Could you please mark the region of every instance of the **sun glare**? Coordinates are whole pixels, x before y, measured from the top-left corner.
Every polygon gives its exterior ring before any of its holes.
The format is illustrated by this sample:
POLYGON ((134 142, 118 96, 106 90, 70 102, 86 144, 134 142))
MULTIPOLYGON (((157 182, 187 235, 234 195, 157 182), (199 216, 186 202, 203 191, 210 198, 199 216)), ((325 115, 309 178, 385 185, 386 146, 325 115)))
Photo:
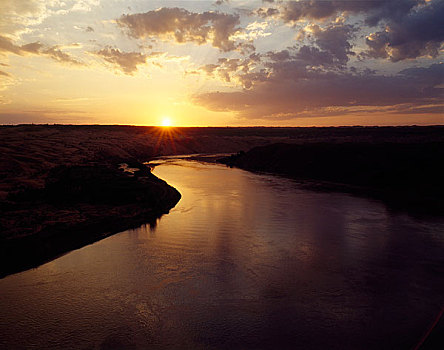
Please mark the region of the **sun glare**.
POLYGON ((165 118, 162 119, 162 121, 161 126, 166 127, 170 127, 172 124, 170 118, 165 117, 165 118))

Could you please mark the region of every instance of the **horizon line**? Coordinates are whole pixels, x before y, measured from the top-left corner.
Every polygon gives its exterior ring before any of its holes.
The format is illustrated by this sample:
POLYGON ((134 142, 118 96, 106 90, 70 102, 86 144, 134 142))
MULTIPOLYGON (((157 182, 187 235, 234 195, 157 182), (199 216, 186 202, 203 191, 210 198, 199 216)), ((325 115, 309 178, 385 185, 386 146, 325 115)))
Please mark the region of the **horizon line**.
POLYGON ((305 126, 293 126, 257 125, 244 125, 240 126, 226 125, 215 126, 191 125, 184 126, 176 125, 168 126, 137 124, 85 124, 41 123, 22 123, 14 124, 0 124, 0 127, 9 127, 32 126, 102 126, 106 127, 113 126, 145 127, 152 128, 360 128, 395 127, 444 127, 444 124, 413 124, 391 125, 362 125, 358 124, 352 125, 327 125, 321 126, 317 125, 305 126))

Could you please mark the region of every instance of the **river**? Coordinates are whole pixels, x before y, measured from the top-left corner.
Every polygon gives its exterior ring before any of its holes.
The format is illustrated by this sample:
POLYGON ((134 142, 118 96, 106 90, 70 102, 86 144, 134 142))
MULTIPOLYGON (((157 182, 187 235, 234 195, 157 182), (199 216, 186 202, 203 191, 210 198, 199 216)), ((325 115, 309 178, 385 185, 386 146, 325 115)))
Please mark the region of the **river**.
POLYGON ((179 190, 183 196, 178 205, 154 224, 122 232, 67 254, 37 268, 0 279, 0 349, 239 349, 409 349, 419 342, 444 305, 444 221, 440 219, 416 219, 403 213, 391 212, 382 202, 340 193, 310 191, 302 188, 295 181, 275 176, 251 173, 218 165, 178 159, 166 159, 153 172, 179 190))

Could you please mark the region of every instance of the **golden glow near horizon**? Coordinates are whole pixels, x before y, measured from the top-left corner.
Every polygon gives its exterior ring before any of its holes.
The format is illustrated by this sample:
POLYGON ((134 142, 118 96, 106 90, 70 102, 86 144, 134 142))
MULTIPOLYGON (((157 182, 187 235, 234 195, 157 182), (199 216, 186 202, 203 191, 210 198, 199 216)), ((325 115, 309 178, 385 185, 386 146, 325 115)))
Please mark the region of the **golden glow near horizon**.
POLYGON ((385 2, 364 1, 368 6, 350 6, 343 2, 335 2, 326 11, 322 2, 265 2, 261 0, 220 2, 208 1, 181 1, 167 2, 128 0, 116 2, 106 6, 104 0, 43 1, 39 0, 0 0, 0 124, 43 123, 159 125, 159 118, 164 112, 174 116, 173 126, 295 126, 444 124, 444 105, 439 98, 442 87, 438 76, 444 75, 443 52, 438 50, 444 39, 431 35, 435 24, 432 14, 440 10, 436 0, 411 2, 400 17, 385 10, 385 2), (411 22, 415 17, 424 19, 420 37, 411 22), (362 25, 363 19, 376 24, 372 27, 362 25))
POLYGON ((164 117, 162 120, 161 126, 165 127, 169 127, 172 126, 172 123, 170 118, 168 117, 164 117))

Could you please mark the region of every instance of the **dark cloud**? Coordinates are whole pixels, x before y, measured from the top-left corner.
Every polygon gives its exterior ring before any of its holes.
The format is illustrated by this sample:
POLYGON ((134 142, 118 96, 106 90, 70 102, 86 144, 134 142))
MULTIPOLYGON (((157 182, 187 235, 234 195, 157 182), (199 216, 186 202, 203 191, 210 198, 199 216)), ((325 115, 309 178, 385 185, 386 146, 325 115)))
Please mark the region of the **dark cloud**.
POLYGON ((211 64, 201 67, 201 70, 226 82, 236 82, 246 89, 250 89, 257 83, 266 81, 271 76, 278 78, 287 79, 291 77, 296 80, 309 77, 315 72, 325 72, 329 70, 343 70, 349 59, 349 55, 355 55, 349 42, 353 36, 356 29, 352 26, 341 23, 335 23, 322 28, 317 25, 312 25, 306 30, 310 32, 305 36, 314 46, 304 45, 299 48, 293 47, 278 51, 271 51, 264 54, 253 54, 244 59, 219 59, 216 64, 211 64))
POLYGON ((46 47, 39 42, 34 42, 23 45, 18 45, 14 44, 12 40, 6 37, 0 35, 0 53, 11 53, 22 56, 31 54, 38 55, 47 56, 59 62, 71 64, 76 65, 82 65, 82 63, 72 57, 68 54, 60 50, 59 46, 46 47))
POLYGON ((253 81, 261 81, 260 77, 261 73, 255 72, 254 69, 261 59, 258 54, 252 54, 246 58, 241 59, 235 58, 236 59, 220 58, 216 64, 208 64, 200 67, 200 70, 211 76, 216 77, 226 82, 232 82, 233 80, 247 89, 251 88, 253 81))
POLYGON ((266 57, 273 61, 285 61, 290 59, 293 57, 288 49, 284 49, 286 50, 283 50, 275 52, 271 52, 271 51, 266 54, 266 57))
POLYGON ((256 53, 242 59, 236 58, 221 58, 214 64, 208 64, 200 68, 200 70, 210 75, 218 78, 226 82, 235 82, 241 85, 245 89, 249 89, 258 83, 267 81, 271 77, 284 80, 289 79, 296 80, 310 78, 314 73, 343 70, 348 60, 348 55, 353 54, 351 51, 351 46, 348 41, 354 31, 353 27, 341 25, 332 25, 323 29, 316 25, 310 28, 311 35, 313 42, 319 47, 304 45, 300 48, 292 47, 279 51, 271 51, 264 54, 260 54, 256 53))
POLYGON ((371 34, 366 39, 366 43, 369 49, 362 54, 361 57, 388 58, 394 62, 406 59, 411 59, 424 56, 437 57, 444 41, 444 26, 442 23, 444 16, 444 1, 440 0, 432 0, 426 4, 418 7, 413 11, 406 13, 402 16, 392 16, 385 29, 371 34))
POLYGON ((261 81, 255 81, 252 89, 235 92, 213 92, 197 95, 193 101, 198 104, 215 111, 236 111, 242 118, 261 119, 289 119, 304 116, 330 116, 338 113, 345 114, 360 111, 368 111, 381 109, 402 112, 417 110, 439 111, 443 95, 443 89, 439 87, 439 82, 435 76, 444 74, 444 64, 434 65, 427 68, 416 68, 402 71, 398 74, 389 76, 362 73, 358 74, 325 72, 321 70, 308 70, 299 60, 286 60, 281 62, 274 62, 272 69, 267 75, 261 75, 261 81))
POLYGON ((407 13, 413 8, 419 4, 423 4, 425 0, 362 0, 358 1, 342 0, 311 0, 307 1, 292 1, 284 2, 280 8, 280 17, 287 22, 295 22, 302 19, 317 20, 324 20, 330 17, 334 17, 341 13, 349 13, 354 14, 361 13, 365 15, 366 23, 372 26, 376 25, 383 19, 401 17, 407 13))
MULTIPOLYGON (((335 0, 327 1, 312 0, 308 1, 290 1, 281 3, 278 7, 261 8, 255 13, 263 18, 271 16, 279 18, 288 23, 292 23, 302 20, 322 21, 335 18, 341 14, 361 14, 366 24, 372 27, 379 25, 385 28, 369 35, 366 39, 368 50, 360 54, 360 58, 387 58, 394 62, 406 59, 411 59, 424 56, 437 57, 444 41, 444 27, 442 23, 444 16, 444 0, 363 0, 359 1, 335 0)), ((318 46, 323 49, 319 43, 330 46, 329 52, 335 55, 339 61, 346 62, 346 55, 351 54, 351 48, 339 43, 340 50, 334 54, 332 50, 336 46, 335 39, 325 37, 325 40, 319 38, 318 46)))
POLYGON ((126 74, 132 75, 138 70, 138 65, 145 64, 147 60, 147 56, 141 53, 137 52, 123 52, 118 49, 108 47, 94 53, 106 61, 116 66, 126 74))
POLYGON ((245 89, 249 89, 259 83, 266 82, 271 77, 276 80, 286 80, 291 79, 295 80, 306 79, 310 79, 314 74, 325 73, 332 71, 341 71, 345 69, 345 63, 347 63, 349 54, 354 54, 350 51, 351 46, 348 42, 352 28, 341 26, 331 26, 326 29, 322 29, 317 26, 310 29, 314 37, 314 41, 320 47, 305 45, 299 48, 292 47, 279 51, 271 51, 264 54, 260 54, 256 53, 242 59, 236 58, 232 59, 222 58, 218 60, 216 64, 207 64, 199 69, 208 74, 219 78, 224 81, 229 82, 233 81, 240 84, 245 89))
POLYGON ((270 17, 274 17, 278 15, 279 14, 279 10, 276 8, 271 7, 269 8, 260 8, 253 12, 255 14, 260 17, 265 18, 270 17))
POLYGON ((382 21, 388 21, 388 22, 400 20, 410 13, 415 11, 419 6, 419 8, 428 2, 425 0, 386 0, 382 1, 372 1, 368 4, 368 8, 360 12, 365 12, 365 21, 367 25, 371 26, 375 26, 382 21))
POLYGON ((310 26, 311 32, 315 43, 320 49, 324 51, 324 54, 329 54, 337 63, 342 65, 348 62, 349 59, 348 55, 353 55, 352 46, 349 41, 353 38, 354 33, 356 30, 353 26, 340 23, 338 24, 331 24, 324 28, 317 25, 310 26))
POLYGON ((122 16, 116 21, 119 25, 127 30, 129 35, 135 38, 156 37, 160 37, 173 38, 177 43, 192 42, 200 44, 210 43, 215 47, 223 51, 228 51, 236 49, 237 45, 229 37, 234 34, 240 29, 236 26, 240 25, 239 15, 228 14, 212 11, 200 13, 190 12, 184 9, 176 8, 160 8, 160 9, 143 13, 122 16))
POLYGON ((229 0, 216 0, 214 3, 214 5, 219 6, 225 3, 229 3, 229 0))
POLYGON ((297 21, 304 18, 311 19, 323 19, 331 16, 336 13, 337 9, 331 1, 303 1, 299 2, 289 2, 284 4, 280 12, 282 19, 287 22, 297 21))
POLYGON ((295 57, 303 61, 311 63, 314 66, 329 66, 334 64, 334 58, 332 54, 326 51, 322 51, 316 47, 305 45, 301 47, 295 57))
POLYGON ((436 86, 444 84, 444 66, 443 62, 438 64, 434 64, 429 67, 417 67, 405 69, 400 72, 400 74, 406 77, 411 80, 415 81, 423 86, 431 85, 436 86))

